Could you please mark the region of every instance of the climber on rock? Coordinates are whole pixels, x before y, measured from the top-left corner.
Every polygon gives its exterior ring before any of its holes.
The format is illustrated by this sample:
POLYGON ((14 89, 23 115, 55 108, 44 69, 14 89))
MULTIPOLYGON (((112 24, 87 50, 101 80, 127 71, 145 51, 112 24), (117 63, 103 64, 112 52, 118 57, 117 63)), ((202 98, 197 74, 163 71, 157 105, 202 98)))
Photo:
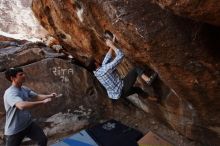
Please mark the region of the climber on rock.
POLYGON ((19 146, 24 138, 24 137, 28 137, 34 141, 38 143, 39 146, 46 146, 47 144, 47 138, 44 133, 42 129, 32 120, 30 111, 28 110, 39 105, 45 104, 51 101, 53 97, 56 97, 56 93, 52 93, 48 95, 41 95, 36 93, 30 89, 21 85, 24 83, 25 79, 25 74, 21 68, 9 68, 5 73, 6 78, 11 82, 11 86, 5 91, 4 96, 4 106, 6 111, 6 115, 5 132, 4 132, 6 140, 6 146, 19 146))
MULTIPOLYGON (((130 71, 129 72, 123 79, 120 78, 118 73, 117 72, 116 67, 122 62, 124 55, 122 51, 117 47, 116 47, 114 43, 115 39, 114 35, 110 32, 107 32, 106 37, 106 45, 110 48, 104 59, 101 64, 96 61, 93 59, 91 64, 93 64, 92 68, 91 69, 96 77, 99 81, 105 88, 109 97, 110 98, 114 101, 120 98, 121 97, 125 97, 135 93, 144 92, 141 88, 133 86, 138 76, 139 76, 148 84, 146 85, 150 85, 157 76, 157 74, 155 73, 149 77, 148 76, 144 74, 144 69, 142 69, 138 67, 136 67, 130 71), (112 55, 114 50, 115 56, 113 60, 112 55)), ((158 99, 154 98, 150 99, 155 101, 158 99)))

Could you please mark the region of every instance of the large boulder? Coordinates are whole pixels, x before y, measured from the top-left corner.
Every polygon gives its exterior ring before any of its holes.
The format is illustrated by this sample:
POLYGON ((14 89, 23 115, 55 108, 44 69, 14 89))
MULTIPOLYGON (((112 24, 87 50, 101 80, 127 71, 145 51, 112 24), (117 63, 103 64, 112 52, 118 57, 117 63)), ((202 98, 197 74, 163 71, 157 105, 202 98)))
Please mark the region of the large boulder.
MULTIPOLYGON (((103 55, 108 51, 103 40, 103 33, 106 29, 112 32, 117 36, 118 45, 125 51, 127 61, 134 64, 150 66, 155 71, 159 74, 159 78, 162 80, 163 84, 159 85, 155 85, 162 98, 162 106, 158 106, 163 111, 153 115, 159 117, 163 116, 168 123, 175 129, 189 138, 201 141, 207 144, 214 144, 219 143, 219 137, 220 133, 219 128, 220 125, 219 112, 220 103, 218 99, 220 95, 219 88, 220 70, 219 52, 220 42, 219 44, 220 33, 220 29, 206 24, 196 22, 189 19, 178 17, 154 4, 149 0, 139 0, 138 2, 134 0, 125 1, 111 0, 93 0, 69 1, 47 0, 33 0, 32 8, 35 14, 42 26, 48 30, 69 52, 80 60, 87 58, 94 57, 101 62, 103 55), (165 85, 168 89, 164 90, 165 85)), ((122 68, 127 71, 129 67, 124 62, 122 68)))

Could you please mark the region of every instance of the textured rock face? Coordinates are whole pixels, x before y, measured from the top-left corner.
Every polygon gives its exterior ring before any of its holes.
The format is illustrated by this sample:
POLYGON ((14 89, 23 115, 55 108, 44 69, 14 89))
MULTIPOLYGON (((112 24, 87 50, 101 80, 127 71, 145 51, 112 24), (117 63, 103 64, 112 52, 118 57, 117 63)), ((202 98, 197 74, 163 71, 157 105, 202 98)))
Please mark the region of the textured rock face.
POLYGON ((172 10, 175 14, 191 18, 204 22, 206 22, 215 25, 220 26, 220 18, 219 20, 220 14, 220 2, 218 1, 208 0, 204 1, 200 0, 154 0, 152 1, 158 3, 161 7, 167 9, 172 10))
MULTIPOLYGON (((167 122, 175 129, 187 137, 201 141, 207 144, 214 144, 219 143, 220 126, 219 111, 220 103, 218 98, 220 95, 219 84, 220 74, 219 72, 220 66, 218 49, 220 46, 219 40, 220 36, 220 29, 216 27, 211 26, 176 16, 162 9, 148 0, 141 0, 137 1, 133 0, 125 1, 109 0, 84 0, 78 1, 70 0, 66 1, 50 0, 34 0, 32 5, 36 16, 42 25, 74 56, 80 60, 92 56, 100 61, 107 50, 102 37, 104 30, 109 30, 115 34, 120 46, 126 54, 126 60, 131 63, 135 64, 148 65, 159 74, 160 79, 169 87, 165 91, 161 85, 157 84, 154 86, 162 97, 162 105, 158 105, 160 110, 154 115, 158 117, 164 117, 167 122)), ((127 71, 127 65, 125 62, 121 68, 127 71)))
POLYGON ((64 55, 65 54, 60 54, 56 53, 52 50, 47 47, 42 43, 28 43, 21 45, 20 46, 19 42, 10 42, 6 41, 8 42, 0 42, 1 46, 5 46, 5 48, 0 49, 0 61, 1 65, 0 67, 0 71, 3 71, 11 67, 13 67, 25 65, 30 64, 34 62, 39 61, 45 58, 46 57, 60 57, 64 55))
POLYGON ((0 23, 0 31, 1 35, 3 33, 14 34, 13 37, 21 38, 23 39, 39 38, 43 37, 47 34, 46 30, 41 27, 34 16, 32 11, 31 10, 31 6, 32 0, 24 0, 20 1, 14 0, 2 0, 0 3, 0 16, 1 14, 0 23))

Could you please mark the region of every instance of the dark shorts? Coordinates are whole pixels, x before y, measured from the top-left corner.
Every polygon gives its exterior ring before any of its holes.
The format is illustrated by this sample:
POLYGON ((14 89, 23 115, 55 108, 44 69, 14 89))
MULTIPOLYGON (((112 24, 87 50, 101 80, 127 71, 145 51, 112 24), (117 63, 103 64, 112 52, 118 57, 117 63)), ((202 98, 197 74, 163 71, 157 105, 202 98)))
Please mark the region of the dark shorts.
POLYGON ((32 140, 36 142, 40 146, 46 146, 47 144, 47 137, 45 135, 43 131, 38 125, 33 122, 27 127, 27 128, 20 132, 16 134, 12 135, 5 136, 6 140, 6 146, 19 146, 24 138, 27 137, 28 137, 32 140))
POLYGON ((128 74, 124 77, 123 82, 124 80, 124 87, 123 85, 121 97, 125 97, 135 93, 142 93, 144 92, 141 88, 132 86, 134 85, 136 81, 138 76, 140 76, 144 73, 144 69, 137 67, 128 72, 128 74))

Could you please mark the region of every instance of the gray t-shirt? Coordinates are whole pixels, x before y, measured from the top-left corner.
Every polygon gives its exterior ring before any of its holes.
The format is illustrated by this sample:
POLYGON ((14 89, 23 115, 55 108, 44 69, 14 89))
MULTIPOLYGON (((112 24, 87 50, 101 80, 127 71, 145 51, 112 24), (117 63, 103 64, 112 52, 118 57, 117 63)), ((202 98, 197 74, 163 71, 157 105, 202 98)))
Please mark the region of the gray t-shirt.
POLYGON ((6 135, 13 135, 23 130, 28 127, 31 123, 32 121, 31 114, 29 110, 21 110, 17 108, 16 108, 15 104, 18 102, 23 101, 30 101, 31 99, 32 98, 37 96, 37 93, 24 86, 23 86, 20 88, 18 88, 13 85, 12 85, 5 91, 4 98, 4 104, 6 112, 5 134, 6 135))

